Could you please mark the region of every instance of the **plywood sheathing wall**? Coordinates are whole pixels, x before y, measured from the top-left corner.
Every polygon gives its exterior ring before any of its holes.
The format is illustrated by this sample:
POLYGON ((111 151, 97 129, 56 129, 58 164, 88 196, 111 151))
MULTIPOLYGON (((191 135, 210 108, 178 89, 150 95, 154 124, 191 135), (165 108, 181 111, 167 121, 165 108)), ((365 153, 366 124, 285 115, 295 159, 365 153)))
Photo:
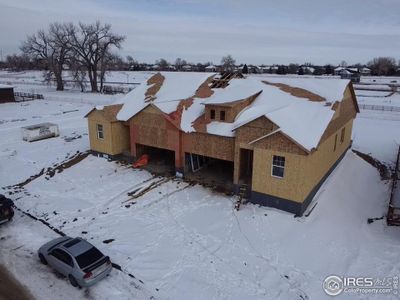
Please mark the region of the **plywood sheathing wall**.
POLYGON ((302 171, 304 164, 303 158, 307 157, 307 153, 283 134, 278 132, 252 144, 248 143, 277 130, 278 126, 265 117, 261 117, 241 127, 236 130, 235 162, 234 179, 235 183, 238 183, 240 170, 239 171, 240 161, 240 148, 254 149, 253 168, 253 175, 252 190, 261 193, 275 196, 299 202, 303 200, 297 195, 299 179, 302 175, 302 171), (271 176, 271 167, 273 155, 280 155, 285 157, 289 166, 286 171, 284 179, 278 179, 271 176))
MULTIPOLYGON (((211 135, 206 133, 206 129, 205 114, 204 114, 193 122, 193 127, 198 132, 183 134, 183 152, 196 154, 215 158, 230 161, 234 161, 234 145, 235 141, 234 138, 211 135)), ((210 87, 211 82, 213 81, 214 75, 208 78, 198 89, 195 94, 195 98, 208 98, 215 92, 210 87)), ((184 107, 187 109, 188 105, 184 107)))
POLYGON ((164 116, 166 115, 154 106, 149 106, 130 119, 131 138, 133 138, 130 143, 135 143, 153 147, 175 151, 178 147, 179 143, 178 136, 179 138, 179 130, 164 116), (132 132, 136 133, 132 136, 132 132))
POLYGON ((346 123, 343 124, 331 135, 323 141, 313 153, 306 157, 305 169, 303 171, 304 176, 301 177, 301 181, 299 185, 299 193, 304 199, 321 180, 346 150, 350 147, 353 122, 353 118, 346 123), (340 139, 342 128, 345 128, 345 134, 343 143, 340 139), (337 134, 336 149, 335 148, 335 142, 336 136, 337 134))
POLYGON ((105 106, 103 109, 104 114, 105 118, 113 122, 118 121, 117 119, 117 115, 118 113, 121 109, 123 105, 121 104, 115 104, 117 105, 113 105, 105 106))
MULTIPOLYGON (((298 202, 303 202, 314 188, 327 173, 351 144, 351 137, 353 121, 356 114, 356 108, 349 88, 344 94, 344 99, 338 105, 335 115, 324 134, 317 148, 308 155, 300 149, 296 145, 279 133, 272 135, 267 138, 254 143, 254 151, 253 190, 258 192, 283 198, 298 202), (272 159, 273 155, 281 155, 286 157, 285 178, 278 178, 271 176, 272 159), (342 128, 346 128, 343 143, 340 139, 342 128)), ((244 131, 240 132, 240 127, 237 136, 247 138, 248 132, 244 131)))
POLYGON ((88 119, 90 146, 91 150, 112 155, 116 155, 120 154, 124 151, 129 149, 129 129, 124 123, 117 120, 116 116, 122 107, 122 104, 106 106, 101 110, 94 109, 86 115, 88 119), (97 124, 103 125, 103 130, 104 138, 100 140, 97 136, 97 124))
POLYGON ((88 116, 88 125, 90 145, 91 150, 112 155, 113 155, 112 142, 112 133, 111 122, 105 117, 103 112, 95 110, 88 116), (99 139, 97 136, 97 123, 103 126, 104 139, 99 139))
POLYGON ((279 89, 296 97, 301 98, 305 98, 311 101, 319 102, 326 101, 326 99, 316 94, 304 89, 296 87, 292 87, 292 86, 280 83, 272 83, 267 81, 263 81, 263 83, 274 86, 278 87, 279 89))
POLYGON ((240 112, 251 104, 258 96, 262 91, 245 99, 240 100, 222 104, 205 104, 205 113, 193 122, 193 126, 197 132, 201 132, 206 133, 207 131, 206 129, 207 125, 213 121, 219 121, 220 112, 225 110, 225 121, 223 122, 230 123, 234 123, 235 119, 240 112), (210 117, 210 111, 211 109, 215 110, 216 119, 211 121, 210 117))
POLYGON ((111 124, 112 140, 112 150, 113 154, 111 155, 117 155, 130 150, 130 142, 129 131, 129 127, 123 124, 125 123, 121 122, 112 122, 111 124))
POLYGON ((336 102, 331 109, 335 109, 335 113, 332 119, 321 138, 319 145, 322 143, 336 132, 351 120, 355 119, 357 112, 357 108, 353 98, 354 97, 351 91, 350 84, 345 90, 343 100, 340 102, 336 102))
POLYGON ((230 137, 225 137, 219 136, 196 132, 191 133, 183 134, 183 152, 196 154, 214 158, 229 161, 234 161, 234 151, 235 139, 230 137))

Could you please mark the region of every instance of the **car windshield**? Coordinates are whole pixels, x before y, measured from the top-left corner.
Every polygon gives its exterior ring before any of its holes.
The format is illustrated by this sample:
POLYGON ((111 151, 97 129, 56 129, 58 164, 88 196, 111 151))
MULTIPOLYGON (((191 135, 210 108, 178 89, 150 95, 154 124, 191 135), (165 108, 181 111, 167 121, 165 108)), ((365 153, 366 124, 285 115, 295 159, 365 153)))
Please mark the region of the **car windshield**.
POLYGON ((94 263, 103 257, 103 255, 99 250, 94 247, 92 247, 92 248, 85 252, 81 254, 76 257, 75 258, 80 268, 85 268, 90 265, 94 263))

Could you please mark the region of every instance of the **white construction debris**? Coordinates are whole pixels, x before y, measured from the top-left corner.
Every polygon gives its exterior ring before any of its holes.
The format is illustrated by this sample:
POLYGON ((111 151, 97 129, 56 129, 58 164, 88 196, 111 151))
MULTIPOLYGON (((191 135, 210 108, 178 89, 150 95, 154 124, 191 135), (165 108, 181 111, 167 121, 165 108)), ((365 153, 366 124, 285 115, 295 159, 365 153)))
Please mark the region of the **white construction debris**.
POLYGON ((59 136, 59 129, 57 124, 51 123, 42 123, 38 124, 24 127, 22 127, 22 132, 23 140, 26 141, 30 142, 59 136))

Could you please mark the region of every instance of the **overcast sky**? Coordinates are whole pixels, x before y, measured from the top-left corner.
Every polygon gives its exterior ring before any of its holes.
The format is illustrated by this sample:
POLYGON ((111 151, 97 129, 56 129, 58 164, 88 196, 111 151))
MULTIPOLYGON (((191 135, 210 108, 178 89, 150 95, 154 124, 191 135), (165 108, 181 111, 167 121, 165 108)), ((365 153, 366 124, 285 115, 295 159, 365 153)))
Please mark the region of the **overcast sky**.
POLYGON ((231 53, 238 62, 259 64, 311 62, 317 64, 331 63, 336 64, 345 59, 348 63, 364 63, 376 56, 391 56, 400 59, 400 0, 96 0, 0 0, 0 50, 4 56, 18 51, 18 47, 25 36, 45 27, 51 22, 77 21, 90 22, 98 20, 112 24, 115 32, 125 35, 127 39, 120 55, 131 55, 139 61, 152 62, 162 57, 172 62, 177 56, 193 62, 210 62, 219 63, 222 56, 231 53))

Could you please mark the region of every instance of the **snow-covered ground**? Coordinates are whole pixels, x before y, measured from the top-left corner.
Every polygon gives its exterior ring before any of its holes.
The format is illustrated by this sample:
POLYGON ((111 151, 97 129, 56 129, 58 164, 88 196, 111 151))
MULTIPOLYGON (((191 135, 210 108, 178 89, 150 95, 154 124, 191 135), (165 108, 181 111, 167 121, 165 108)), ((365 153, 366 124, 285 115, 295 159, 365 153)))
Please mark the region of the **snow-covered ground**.
POLYGON ((367 91, 361 90, 357 90, 356 93, 359 104, 375 105, 382 106, 387 106, 400 107, 400 92, 393 93, 391 92, 367 91))
MULTIPOLYGON (((295 218, 290 214, 273 209, 249 204, 237 212, 233 209, 235 198, 217 194, 198 185, 192 186, 179 180, 158 178, 144 171, 140 171, 100 158, 89 156, 77 164, 53 176, 42 175, 11 195, 17 206, 69 235, 85 237, 121 266, 124 272, 114 270, 109 278, 88 289, 78 290, 69 285, 68 281, 55 275, 49 268, 40 265, 35 253, 40 245, 58 235, 46 226, 18 212, 13 222, 0 227, 0 263, 6 266, 28 288, 37 299, 148 299, 152 297, 160 299, 323 299, 327 297, 322 288, 323 279, 330 274, 383 277, 398 275, 400 267, 397 257, 400 240, 398 228, 389 228, 382 219, 368 225, 368 218, 382 217, 386 213, 389 187, 388 183, 381 181, 377 171, 350 151, 322 187, 314 200, 318 204, 308 217, 295 218), (140 196, 134 197, 153 183, 154 188, 140 196), (110 239, 114 240, 107 244, 102 242, 110 239)), ((89 148, 86 121, 83 117, 90 108, 91 104, 70 102, 69 93, 80 97, 79 93, 67 92, 64 100, 60 91, 60 99, 0 105, 0 187, 17 184, 47 168, 89 148), (60 127, 60 137, 32 143, 22 142, 19 127, 47 121, 57 122, 60 127)), ((400 136, 400 113, 362 111, 355 122, 353 135, 355 148, 371 155, 388 164, 394 162, 400 136)), ((396 299, 390 296, 341 295, 340 299, 396 299)), ((91 95, 93 101, 103 104, 103 96, 91 95)), ((7 188, 2 193, 13 191, 7 188)))
POLYGON ((353 128, 353 148, 357 150, 371 155, 375 158, 388 165, 393 167, 396 161, 396 158, 400 143, 400 112, 385 112, 379 111, 361 110, 361 113, 357 115, 353 128))
POLYGON ((60 162, 73 155, 78 151, 82 152, 87 150, 89 146, 87 134, 87 122, 84 116, 91 109, 91 105, 63 102, 45 101, 44 100, 26 102, 1 104, 0 109, 0 174, 1 186, 11 185, 22 181, 48 167, 60 162), (22 139, 21 127, 45 122, 54 122, 58 124, 60 128, 60 137, 31 143, 24 142, 22 139), (67 138, 77 138, 70 140, 67 138))
MULTIPOLYGON (((122 95, 102 95, 90 93, 89 87, 87 87, 87 92, 83 93, 78 92, 80 88, 74 87, 69 81, 65 85, 65 91, 60 92, 55 90, 54 85, 48 85, 43 82, 43 71, 32 71, 14 72, 0 71, 0 84, 6 84, 14 86, 16 92, 20 92, 42 94, 47 101, 62 101, 64 102, 94 105, 106 105, 114 103, 118 99, 122 97, 122 95)), ((141 83, 149 78, 153 74, 150 72, 113 71, 106 74, 106 84, 116 85, 125 88, 135 88, 137 83, 141 83)), ((67 74, 64 80, 69 80, 70 79, 67 74)))

